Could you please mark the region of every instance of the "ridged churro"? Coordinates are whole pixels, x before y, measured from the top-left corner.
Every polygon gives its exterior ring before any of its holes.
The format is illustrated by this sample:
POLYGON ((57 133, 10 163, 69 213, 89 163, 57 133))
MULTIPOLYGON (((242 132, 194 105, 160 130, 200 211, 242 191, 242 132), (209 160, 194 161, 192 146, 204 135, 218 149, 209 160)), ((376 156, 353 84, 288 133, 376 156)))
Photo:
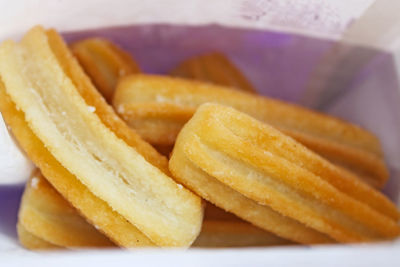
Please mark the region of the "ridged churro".
POLYGON ((191 117, 199 105, 210 102, 231 106, 277 128, 324 157, 354 172, 366 182, 380 189, 385 183, 388 177, 388 172, 382 157, 382 153, 379 140, 369 132, 357 126, 327 115, 309 110, 298 106, 269 98, 232 90, 228 88, 200 82, 162 76, 138 74, 126 77, 120 82, 114 96, 113 105, 122 118, 146 140, 155 145, 170 145, 174 143, 177 135, 183 126, 191 117))
POLYGON ((228 87, 239 90, 255 93, 256 91, 252 85, 236 66, 223 54, 219 52, 213 52, 193 57, 186 60, 181 63, 174 69, 170 73, 170 75, 185 78, 208 82, 228 87))
MULTIPOLYGON (((128 247, 137 246, 189 246, 199 234, 203 214, 201 200, 196 196, 175 182, 159 169, 146 160, 146 155, 140 153, 146 146, 139 138, 134 141, 143 145, 129 146, 126 140, 121 138, 118 131, 113 131, 111 121, 108 125, 96 112, 97 108, 87 103, 92 100, 96 103, 103 101, 101 97, 92 99, 81 92, 88 79, 80 80, 76 77, 85 77, 80 68, 74 69, 77 65, 71 54, 61 54, 51 46, 56 46, 52 35, 39 27, 34 27, 18 44, 11 41, 4 42, 0 49, 1 101, 0 105, 3 116, 21 146, 54 187, 85 216, 88 221, 95 225, 112 240, 119 245, 128 247)), ((88 89, 88 96, 95 94, 88 89)), ((98 111, 104 113, 106 118, 107 111, 98 111)), ((113 119, 119 121, 115 114, 113 119)))
MULTIPOLYGON (((218 206, 260 227, 248 214, 256 212, 254 207, 246 207, 238 198, 246 198, 257 202, 259 207, 269 207, 274 211, 284 216, 327 235, 339 242, 364 242, 394 238, 400 234, 400 228, 397 222, 399 214, 395 206, 385 196, 360 181, 356 177, 332 164, 274 128, 232 108, 215 104, 203 104, 179 134, 170 161, 170 170, 177 179, 199 195, 218 206)), ((271 224, 264 228, 284 238, 293 233, 293 228, 282 234, 280 227, 288 223, 282 221, 280 225, 271 224)), ((304 240, 295 240, 304 244, 304 240)))
POLYGON ((71 44, 71 50, 78 60, 95 85, 106 99, 111 102, 116 85, 119 78, 127 75, 140 72, 139 68, 132 56, 110 41, 102 38, 91 38, 83 40, 71 44))

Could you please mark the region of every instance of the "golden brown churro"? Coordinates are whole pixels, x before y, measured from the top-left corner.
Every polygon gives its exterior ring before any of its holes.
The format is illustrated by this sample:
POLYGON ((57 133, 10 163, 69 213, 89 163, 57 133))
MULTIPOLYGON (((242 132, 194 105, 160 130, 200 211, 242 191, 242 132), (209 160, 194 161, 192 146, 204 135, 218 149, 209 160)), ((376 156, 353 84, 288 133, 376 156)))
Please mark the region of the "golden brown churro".
POLYGON ((71 45, 71 49, 74 54, 85 71, 89 76, 95 85, 106 99, 111 102, 116 85, 119 78, 127 75, 140 72, 140 69, 130 54, 126 52, 108 40, 100 38, 91 38, 76 42, 71 45))
MULTIPOLYGON (((1 112, 22 147, 54 187, 60 192, 93 224, 97 225, 102 232, 119 245, 130 247, 155 245, 162 246, 190 246, 200 231, 203 211, 200 199, 176 183, 164 173, 146 160, 136 147, 128 146, 125 140, 118 138, 118 134, 95 113, 96 107, 87 104, 88 98, 83 97, 76 84, 83 82, 74 78, 71 73, 81 71, 64 68, 72 65, 61 63, 59 56, 52 47, 52 39, 41 27, 36 27, 27 34, 19 44, 9 41, 4 42, 0 49, 0 73, 3 84, 1 92, 1 112)), ((72 55, 64 57, 73 61, 72 55)))
POLYGON ((162 76, 138 74, 126 77, 119 83, 112 103, 117 111, 131 127, 135 128, 144 139, 155 145, 170 145, 174 143, 177 135, 183 126, 191 117, 199 105, 210 102, 231 106, 277 128, 324 157, 338 163, 356 173, 365 181, 377 187, 383 187, 388 177, 388 172, 382 158, 382 152, 378 139, 369 132, 354 125, 330 116, 277 100, 237 91, 233 91, 228 88, 200 82, 162 76))
MULTIPOLYGON (((91 225, 84 220, 78 213, 46 180, 37 169, 27 183, 20 206, 18 218, 18 225, 23 228, 19 230, 19 238, 22 244, 31 247, 28 236, 34 236, 38 239, 58 247, 76 248, 81 247, 111 247, 115 245, 91 225)), ((39 241, 38 247, 42 247, 42 242, 39 241)))
POLYGON ((28 181, 20 204, 17 227, 19 240, 24 247, 35 250, 98 247, 227 247, 344 243, 379 241, 392 239, 400 235, 399 212, 392 201, 372 187, 381 188, 389 177, 379 141, 373 134, 351 123, 289 103, 256 95, 254 88, 234 64, 220 52, 200 55, 183 62, 170 74, 195 80, 142 74, 130 55, 109 41, 97 37, 76 42, 68 47, 58 32, 37 26, 27 33, 20 42, 6 41, 0 45, 0 112, 21 147, 38 168, 28 181), (113 102, 114 110, 105 100, 113 102))
POLYGON ((184 61, 171 71, 169 75, 185 78, 208 82, 224 86, 230 87, 234 89, 255 93, 256 91, 249 81, 247 79, 240 71, 224 54, 217 52, 213 52, 193 57, 184 61))
MULTIPOLYGON (((395 206, 383 195, 312 152, 291 138, 286 136, 277 130, 229 107, 215 104, 203 104, 184 127, 178 136, 170 161, 170 170, 178 180, 207 200, 230 212, 261 227, 249 214, 257 212, 255 206, 267 207, 287 217, 274 221, 270 218, 269 225, 264 225, 265 229, 285 238, 290 238, 291 231, 305 231, 296 228, 282 233, 281 227, 288 223, 289 218, 327 235, 339 242, 360 242, 393 238, 399 235, 400 231, 397 221, 399 214, 395 206), (245 205, 244 199, 256 201, 256 206, 245 205)), ((306 244, 307 240, 291 239, 306 244)))
POLYGON ((62 249, 62 248, 56 245, 50 243, 34 235, 28 231, 19 223, 17 223, 17 231, 20 244, 24 247, 31 250, 47 250, 62 249))

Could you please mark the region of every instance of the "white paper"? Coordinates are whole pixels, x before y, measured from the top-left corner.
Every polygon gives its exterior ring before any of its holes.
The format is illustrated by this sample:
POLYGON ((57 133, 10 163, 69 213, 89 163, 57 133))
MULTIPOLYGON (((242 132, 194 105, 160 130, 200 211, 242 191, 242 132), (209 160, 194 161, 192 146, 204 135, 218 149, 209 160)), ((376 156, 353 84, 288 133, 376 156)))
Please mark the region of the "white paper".
POLYGON ((299 33, 330 38, 339 38, 343 31, 365 11, 374 0, 237 0, 221 0, 215 1, 193 0, 189 1, 179 0, 168 0, 164 1, 154 0, 141 1, 123 0, 112 1, 106 0, 60 0, 56 1, 46 0, 22 0, 18 1, 0 1, 0 9, 1 13, 0 20, 0 40, 12 36, 19 36, 35 24, 41 24, 64 31, 69 31, 92 28, 139 24, 160 23, 194 25, 201 25, 213 23, 232 27, 253 28, 299 33))

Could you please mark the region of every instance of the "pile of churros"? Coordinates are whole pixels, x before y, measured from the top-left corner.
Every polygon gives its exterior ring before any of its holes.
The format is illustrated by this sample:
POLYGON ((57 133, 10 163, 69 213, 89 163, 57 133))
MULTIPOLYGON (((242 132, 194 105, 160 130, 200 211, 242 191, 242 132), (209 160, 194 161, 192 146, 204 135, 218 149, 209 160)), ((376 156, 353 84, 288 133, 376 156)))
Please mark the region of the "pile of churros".
POLYGON ((22 246, 32 250, 108 247, 232 247, 369 242, 390 240, 400 235, 399 212, 394 204, 380 191, 389 177, 379 140, 371 133, 351 123, 292 104, 258 95, 251 83, 225 55, 215 52, 187 59, 165 76, 143 74, 131 55, 113 43, 101 38, 91 38, 67 45, 57 31, 36 26, 19 41, 4 41, 0 48, 0 109, 3 117, 21 147, 37 167, 27 182, 20 206, 17 229, 22 246))

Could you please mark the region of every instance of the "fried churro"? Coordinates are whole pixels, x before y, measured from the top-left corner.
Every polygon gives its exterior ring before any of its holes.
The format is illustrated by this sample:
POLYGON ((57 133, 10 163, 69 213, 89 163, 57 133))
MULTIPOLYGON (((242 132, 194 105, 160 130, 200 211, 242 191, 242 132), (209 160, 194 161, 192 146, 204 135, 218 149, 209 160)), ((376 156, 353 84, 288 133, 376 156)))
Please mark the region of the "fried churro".
POLYGON ((108 40, 100 38, 91 38, 83 40, 71 44, 71 49, 74 54, 85 71, 89 76, 95 85, 106 99, 111 102, 116 85, 119 78, 127 75, 140 72, 138 65, 130 54, 123 50, 115 44, 108 40))
POLYGON ((191 79, 213 83, 219 85, 226 86, 235 89, 255 93, 256 91, 252 85, 236 66, 223 54, 219 52, 213 52, 193 57, 182 62, 174 69, 169 74, 173 76, 191 79))
MULTIPOLYGON (((77 73, 84 76, 80 69, 72 69, 73 56, 68 54, 63 59, 54 48, 53 38, 40 27, 34 27, 18 44, 11 41, 4 42, 0 49, 0 72, 2 83, 1 111, 6 121, 21 146, 55 188, 83 214, 89 222, 95 225, 117 244, 128 247, 137 246, 189 246, 199 234, 203 214, 201 200, 196 196, 175 182, 159 169, 146 160, 146 155, 141 154, 141 149, 127 144, 126 139, 122 139, 96 112, 97 108, 86 103, 91 100, 83 96, 77 84, 84 86, 85 81, 77 80, 71 73, 77 73), (69 65, 59 60, 70 59, 69 65)), ((138 138, 137 143, 146 144, 138 138)), ((100 98, 93 101, 101 102, 100 98)))
POLYGON ((388 177, 388 172, 382 157, 382 153, 379 140, 369 132, 357 126, 330 116, 277 100, 237 91, 233 91, 228 88, 200 82, 162 76, 138 74, 126 77, 119 84, 114 97, 113 105, 122 118, 146 140, 155 145, 170 145, 174 143, 177 135, 183 126, 191 117, 199 105, 210 102, 231 106, 275 127, 294 138, 302 144, 326 158, 354 172, 366 182, 380 189, 385 183, 388 177))
POLYGON ((24 247, 30 250, 52 250, 61 249, 63 248, 53 244, 52 244, 36 236, 28 231, 19 223, 18 222, 16 227, 20 244, 24 247))
MULTIPOLYGON (((254 201, 261 207, 269 207, 278 214, 283 215, 286 220, 293 220, 327 235, 339 242, 362 242, 394 238, 399 235, 400 229, 397 223, 399 213, 394 205, 384 195, 368 186, 349 173, 337 167, 274 128, 232 108, 215 104, 203 104, 179 134, 170 161, 170 170, 177 179, 199 195, 218 206, 260 227, 249 214, 255 213, 255 207, 244 206, 243 198, 254 201)), ((288 222, 273 224, 271 217, 265 229, 285 238, 296 230, 292 229, 282 234, 280 227, 288 222)), ((296 240, 292 240, 305 243, 305 240, 296 240)))
MULTIPOLYGON (((23 228, 19 230, 19 238, 22 244, 28 247, 34 246, 31 242, 27 241, 29 235, 37 237, 37 239, 44 241, 54 246, 71 248, 86 247, 111 247, 115 245, 102 234, 96 230, 94 226, 85 221, 83 217, 50 185, 37 169, 27 183, 20 206, 18 218, 18 225, 23 228)), ((38 247, 42 247, 42 242, 38 242, 38 247)))

